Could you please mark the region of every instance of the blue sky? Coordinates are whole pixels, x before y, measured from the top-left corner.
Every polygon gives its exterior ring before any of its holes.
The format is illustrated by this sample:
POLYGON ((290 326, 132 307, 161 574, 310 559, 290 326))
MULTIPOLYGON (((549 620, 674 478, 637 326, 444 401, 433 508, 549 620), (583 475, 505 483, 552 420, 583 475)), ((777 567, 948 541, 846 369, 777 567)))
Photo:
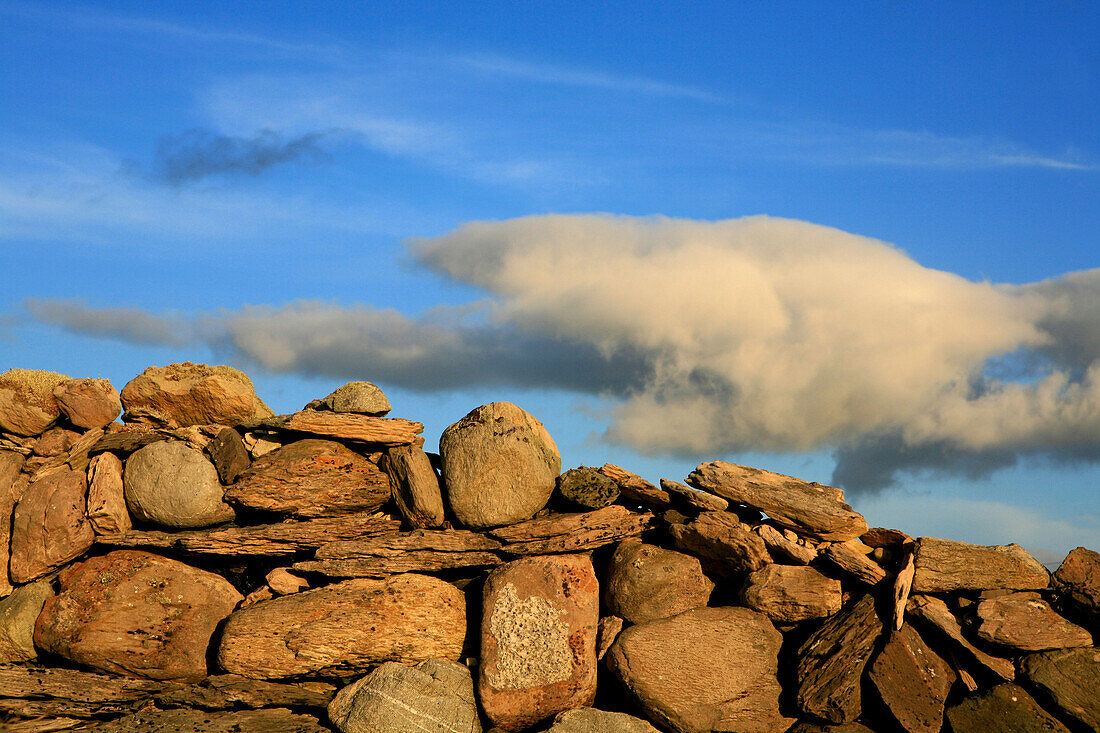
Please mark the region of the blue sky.
POLYGON ((400 414, 425 421, 428 440, 479 403, 512 399, 548 424, 568 465, 616 462, 650 477, 682 478, 698 461, 722 458, 840 484, 872 522, 977 542, 1013 541, 1056 555, 1079 544, 1100 547, 1100 274, 1100 102, 1100 15, 1088 4, 697 3, 687 10, 657 3, 320 3, 25 3, 0 1, 0 342, 0 364, 108 377, 119 387, 146 366, 187 359, 230 363, 250 373, 266 401, 286 413, 353 377, 379 382, 400 414))

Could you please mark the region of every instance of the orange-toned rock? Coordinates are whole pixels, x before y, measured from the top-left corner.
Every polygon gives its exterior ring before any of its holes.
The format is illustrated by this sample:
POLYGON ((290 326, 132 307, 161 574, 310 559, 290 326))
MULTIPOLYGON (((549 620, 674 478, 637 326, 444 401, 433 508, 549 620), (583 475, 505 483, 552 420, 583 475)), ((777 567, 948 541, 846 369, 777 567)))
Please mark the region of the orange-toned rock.
POLYGON ((101 428, 111 423, 121 412, 121 404, 119 392, 105 379, 84 378, 69 380, 58 385, 53 393, 60 410, 74 426, 86 429, 101 428))
POLYGON ((124 497, 123 462, 112 453, 106 452, 97 455, 91 459, 88 471, 89 481, 87 504, 87 514, 97 534, 113 534, 130 530, 133 524, 124 497))
POLYGON ((10 535, 12 523, 12 514, 15 506, 27 485, 27 477, 21 473, 25 460, 21 454, 14 451, 0 450, 0 596, 7 595, 12 589, 9 580, 8 572, 10 552, 10 535))
POLYGON ((632 623, 640 623, 677 614, 707 604, 715 584, 704 575, 698 558, 651 544, 645 544, 637 539, 628 539, 621 542, 612 556, 604 591, 605 604, 612 613, 632 623))
POLYGON ((86 516, 86 502, 87 484, 84 472, 59 468, 31 481, 14 508, 11 540, 10 577, 16 583, 26 583, 68 563, 84 554, 94 543, 94 531, 86 516))
POLYGON ((41 370, 11 369, 0 374, 0 431, 26 436, 39 435, 53 424, 61 413, 53 393, 56 387, 69 379, 64 375, 41 370))
POLYGON ((121 401, 125 409, 123 419, 127 422, 142 422, 172 428, 198 424, 213 424, 234 425, 245 421, 270 416, 274 413, 256 396, 251 380, 244 373, 227 366, 213 366, 185 362, 161 367, 150 366, 125 385, 121 393, 121 401))

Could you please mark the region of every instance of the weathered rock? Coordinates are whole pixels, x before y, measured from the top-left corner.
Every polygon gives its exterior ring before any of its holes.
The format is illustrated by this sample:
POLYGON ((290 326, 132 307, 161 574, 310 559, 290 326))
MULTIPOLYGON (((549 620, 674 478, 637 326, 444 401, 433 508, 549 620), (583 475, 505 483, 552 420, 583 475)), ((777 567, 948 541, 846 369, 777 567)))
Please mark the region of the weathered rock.
POLYGON ((986 670, 1006 681, 1012 681, 1015 676, 1014 666, 1011 661, 990 655, 974 646, 963 634, 959 622, 942 600, 931 596, 918 595, 910 597, 906 611, 913 616, 926 622, 935 628, 953 644, 955 649, 986 670))
POLYGON ((61 414, 53 393, 57 386, 69 380, 67 376, 42 370, 11 369, 0 374, 0 431, 26 436, 39 435, 51 426, 61 414))
POLYGON ((440 439, 440 451, 448 501, 457 519, 471 529, 482 529, 510 524, 527 519, 544 507, 552 494, 561 464, 557 446, 543 425, 526 411, 509 402, 495 402, 477 408, 445 430, 440 439))
POLYGON ((573 553, 595 549, 641 533, 652 525, 654 518, 650 513, 635 513, 620 505, 613 505, 595 511, 552 515, 490 530, 489 535, 505 543, 501 551, 515 555, 535 555, 561 553, 573 553))
POLYGON ((109 426, 110 431, 103 434, 91 448, 89 453, 94 454, 105 452, 111 452, 123 458, 151 443, 169 439, 169 431, 161 429, 155 429, 147 425, 137 424, 121 426, 114 425, 109 426))
POLYGON ((761 524, 753 527, 753 531, 761 537, 771 557, 777 561, 786 560, 801 565, 808 565, 818 557, 818 549, 804 539, 792 538, 768 524, 761 524))
POLYGON ((232 484, 251 464, 251 458, 242 438, 235 429, 227 427, 218 432, 215 438, 207 444, 205 451, 210 458, 218 473, 220 481, 224 484, 232 484))
POLYGON ((624 621, 621 617, 612 615, 601 618, 598 625, 597 640, 597 658, 602 660, 624 626, 624 621))
POLYGON ((915 564, 912 544, 906 544, 904 557, 894 579, 892 590, 893 602, 890 629, 899 630, 904 626, 904 616, 912 588, 912 584, 915 573, 915 564))
POLYGON ((67 417, 70 423, 80 428, 89 429, 104 427, 112 422, 121 412, 121 404, 119 392, 105 379, 84 378, 70 380, 61 383, 54 389, 53 394, 61 413, 67 417))
POLYGON ((857 722, 833 725, 834 724, 824 724, 804 721, 797 724, 788 730, 787 733, 876 733, 873 730, 857 722))
POLYGON ((222 577, 152 553, 122 550, 96 557, 66 569, 60 576, 61 593, 46 602, 35 629, 34 640, 38 647, 89 667, 114 673, 159 679, 199 680, 207 675, 207 650, 215 629, 243 597, 222 577))
POLYGON ((391 493, 398 510, 407 523, 415 529, 441 526, 445 520, 441 485, 438 477, 421 445, 414 445, 387 447, 380 465, 390 478, 391 493))
POLYGON ((767 471, 719 461, 701 464, 688 478, 688 483, 734 502, 758 509, 780 525, 821 540, 842 541, 858 537, 869 529, 864 518, 843 501, 844 493, 838 489, 767 471))
POLYGON ((677 482, 662 478, 660 482, 661 488, 674 498, 674 503, 678 502, 699 511, 724 511, 729 509, 729 501, 705 491, 691 488, 677 482))
POLYGON ((165 687, 165 683, 144 679, 127 678, 57 667, 41 667, 24 664, 0 664, 0 711, 20 717, 34 717, 38 716, 84 718, 128 712, 138 704, 150 700, 165 687))
POLYGON ((1021 663, 1021 673, 1036 687, 1043 692, 1044 698, 1053 702, 1054 706, 1066 716, 1077 720, 1092 730, 1100 730, 1100 648, 1080 648, 1049 651, 1025 656, 1021 663))
POLYGON ((915 552, 915 574, 912 589, 914 593, 937 593, 967 590, 1001 589, 1018 590, 1037 590, 1049 586, 1050 575, 1044 566, 1018 545, 994 546, 983 546, 931 537, 922 537, 917 540, 915 552))
POLYGON ((562 711, 592 703, 596 689, 596 649, 599 614, 599 587, 589 555, 555 555, 521 558, 492 571, 485 580, 481 629, 481 660, 478 684, 480 701, 486 716, 498 727, 511 732, 527 727, 562 711))
POLYGON ((620 634, 606 657, 610 669, 636 696, 647 716, 659 724, 681 733, 709 733, 713 731, 737 731, 743 733, 775 733, 786 730, 793 721, 783 718, 778 709, 780 686, 776 678, 777 656, 782 639, 766 616, 748 609, 736 607, 694 609, 670 618, 656 620, 630 627, 620 634))
POLYGON ((312 716, 294 713, 284 707, 271 709, 224 712, 214 712, 184 709, 172 710, 147 710, 130 714, 109 722, 101 723, 92 728, 84 729, 95 733, 132 733, 137 730, 146 733, 239 733, 244 730, 250 733, 327 733, 328 729, 312 716))
POLYGON ((223 674, 209 676, 200 683, 195 685, 172 683, 156 694, 155 700, 158 705, 180 705, 212 710, 231 709, 242 707, 263 708, 288 706, 325 710, 338 690, 334 685, 316 681, 290 682, 276 682, 250 679, 237 675, 223 674))
POLYGON ((81 434, 61 427, 55 426, 43 432, 34 445, 33 450, 34 455, 42 457, 52 457, 68 453, 76 441, 80 438, 81 434))
POLYGON ((364 671, 382 661, 418 662, 435 657, 457 661, 461 652, 466 631, 465 602, 461 590, 444 581, 423 575, 405 574, 382 579, 354 579, 261 602, 233 613, 225 623, 218 655, 220 666, 229 672, 253 678, 268 679, 311 674, 344 674, 364 671))
POLYGON ((840 610, 842 603, 841 582, 825 576, 812 567, 769 564, 749 574, 741 591, 741 601, 745 606, 764 613, 775 623, 788 624, 828 616, 840 610))
POLYGON ((871 547, 893 547, 913 542, 913 539, 900 530, 877 527, 869 530, 858 538, 862 543, 871 547))
POLYGON ((977 630, 977 636, 987 641, 1025 651, 1040 651, 1052 649, 1093 646, 1093 637, 1088 631, 1057 614, 1037 592, 1020 592, 988 599, 978 604, 976 612, 981 622, 977 630))
POLYGON ((797 653, 797 706, 801 712, 835 723, 848 723, 859 717, 863 709, 860 682, 874 645, 883 631, 883 625, 877 614, 873 597, 869 593, 830 618, 802 644, 797 653))
POLYGON ((383 663, 368 675, 340 690, 329 706, 329 718, 341 733, 482 733, 475 697, 473 681, 469 669, 450 660, 429 659, 413 668, 393 662, 383 663))
POLYGON ((125 385, 121 393, 121 401, 125 409, 123 420, 127 422, 139 422, 172 428, 198 424, 213 424, 232 425, 272 415, 271 411, 256 395, 251 381, 244 373, 227 366, 212 366, 185 362, 161 367, 151 366, 125 385))
POLYGON ((886 643, 871 665, 869 676, 884 703, 906 733, 939 733, 942 727, 945 703, 954 679, 954 673, 950 666, 931 649, 911 626, 905 626, 899 631, 892 631, 886 643))
POLYGON ((226 500, 240 506, 276 512, 291 516, 306 518, 375 510, 389 500, 391 495, 389 478, 376 464, 341 444, 330 440, 306 439, 288 444, 257 459, 224 494, 226 500))
POLYGON ((610 712, 588 707, 581 707, 561 713, 555 718, 554 724, 545 733, 660 733, 657 729, 644 720, 624 713, 610 712))
POLYGON ((699 556, 721 562, 734 572, 751 571, 761 568, 771 560, 766 545, 761 537, 739 522, 737 516, 730 512, 704 511, 687 524, 671 526, 670 531, 678 548, 699 556))
POLYGON ((887 575, 886 570, 868 556, 871 549, 856 539, 829 544, 821 554, 832 562, 836 567, 849 576, 863 583, 873 586, 884 580, 887 575))
POLYGON ((415 530, 396 534, 384 535, 373 538, 332 542, 319 547, 315 554, 316 560, 298 562, 294 566, 297 570, 321 573, 330 577, 378 577, 407 572, 435 572, 448 569, 495 566, 503 562, 496 552, 502 546, 499 542, 479 534, 463 530, 415 530))
POLYGON ((9 596, 0 599, 0 663, 29 661, 36 659, 37 653, 33 643, 33 633, 36 620, 46 600, 54 595, 51 585, 47 580, 42 579, 15 589, 9 596))
POLYGON ((1052 583, 1066 603, 1079 612, 1088 616, 1095 622, 1100 624, 1100 554, 1082 547, 1078 547, 1069 553, 1052 577, 1052 583))
POLYGON ((101 453, 92 458, 88 472, 89 480, 87 502, 87 515, 96 534, 112 534, 132 530, 132 523, 125 499, 122 461, 112 453, 101 453))
POLYGON ((560 496, 571 504, 588 509, 598 509, 612 504, 619 498, 620 490, 615 482, 594 468, 581 466, 564 472, 557 480, 557 489, 560 496))
POLYGON ((8 450, 0 450, 0 596, 8 595, 12 588, 9 579, 10 536, 11 532, 13 511, 27 484, 27 476, 20 475, 25 462, 24 456, 17 452, 8 450))
MULTIPOLYGON (((317 437, 382 446, 410 445, 416 442, 424 427, 422 423, 399 418, 384 418, 348 413, 340 413, 312 410, 305 410, 289 415, 269 417, 246 423, 246 427, 251 430, 260 428, 283 433, 302 434, 307 437, 317 437)), ((255 458, 259 456, 256 448, 249 448, 255 458)))
POLYGON ((380 388, 368 381, 352 381, 338 388, 320 401, 320 407, 338 413, 353 413, 381 417, 389 413, 391 406, 387 398, 380 388))
POLYGON ((667 492, 656 487, 636 474, 610 463, 606 463, 599 469, 600 473, 612 479, 618 485, 622 499, 647 505, 657 509, 668 509, 671 505, 671 497, 667 492))
POLYGON ((285 568, 275 568, 265 576, 268 587, 277 595, 287 595, 301 591, 309 588, 309 583, 304 579, 290 572, 285 568))
POLYGON ((85 515, 87 486, 84 472, 60 468, 32 480, 24 491, 13 512, 11 540, 10 577, 14 583, 26 583, 68 563, 84 554, 93 544, 95 534, 85 515))
POLYGON ((947 709, 946 716, 952 731, 995 731, 999 733, 1070 733, 1064 725, 1040 707, 1030 695, 1017 685, 1003 682, 989 690, 963 700, 947 709))
POLYGON ((604 590, 605 603, 611 612, 632 623, 640 623, 677 614, 698 607, 706 605, 715 584, 704 575, 698 558, 642 542, 636 539, 627 539, 620 543, 612 557, 604 590))
POLYGON ((128 508, 135 518, 171 528, 186 529, 210 526, 234 519, 234 510, 223 501, 224 489, 220 483, 216 470, 201 452, 178 441, 163 441, 149 444, 129 456, 125 463, 124 478, 124 494, 128 508))

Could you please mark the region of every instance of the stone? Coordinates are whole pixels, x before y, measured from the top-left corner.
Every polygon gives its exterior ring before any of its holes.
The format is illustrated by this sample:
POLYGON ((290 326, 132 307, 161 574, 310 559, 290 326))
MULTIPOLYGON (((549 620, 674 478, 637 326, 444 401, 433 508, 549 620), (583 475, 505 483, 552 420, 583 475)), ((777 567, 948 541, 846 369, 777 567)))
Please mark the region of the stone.
POLYGON ((691 488, 677 482, 662 478, 660 482, 661 488, 674 498, 674 502, 691 508, 697 511, 725 511, 729 509, 729 501, 705 491, 691 488))
POLYGON ((597 659, 602 660, 624 626, 624 621, 621 617, 612 615, 603 617, 599 621, 597 633, 597 659))
POLYGON ((1017 685, 1009 683, 1002 683, 986 691, 965 699, 947 709, 946 717, 952 731, 995 731, 999 733, 1069 733, 1068 728, 1040 707, 1030 695, 1017 685))
POLYGON ((688 477, 688 484, 730 500, 760 510, 778 524, 819 540, 842 541, 855 538, 868 531, 869 527, 864 518, 843 501, 844 495, 840 489, 806 481, 776 473, 719 461, 699 465, 688 477))
POLYGON ((18 587, 5 598, 0 599, 0 663, 32 661, 38 657, 33 642, 33 634, 36 620, 46 600, 54 595, 50 582, 43 578, 32 583, 18 587))
POLYGON ((390 403, 380 388, 368 381, 352 381, 338 388, 320 401, 322 409, 326 409, 338 413, 353 413, 379 417, 387 415, 391 409, 390 403))
POLYGON ((221 483, 228 485, 236 481, 238 477, 251 466, 251 457, 240 435, 235 429, 226 427, 222 429, 207 445, 205 450, 218 473, 221 483))
POLYGON ((753 527, 753 531, 760 536, 772 558, 777 561, 785 560, 801 565, 808 565, 818 557, 818 549, 804 539, 791 539, 777 529, 767 524, 761 524, 753 527))
POLYGON ((495 569, 485 579, 480 637, 479 697, 485 715, 494 725, 506 731, 519 731, 565 710, 590 704, 595 697, 597 661, 596 649, 599 614, 599 586, 589 555, 553 555, 521 558, 495 569))
POLYGON ((660 733, 657 729, 644 720, 624 713, 604 711, 589 707, 581 707, 561 713, 555 718, 553 725, 545 733, 660 733))
POLYGON ((471 674, 467 667, 450 660, 430 659, 412 667, 392 662, 385 662, 368 675, 340 690, 328 707, 329 718, 341 733, 482 733, 471 674))
POLYGON ((954 645, 955 649, 989 672, 1006 681, 1012 681, 1015 677, 1014 665, 1008 660, 993 656, 977 648, 963 635, 961 626, 944 601, 935 597, 923 595, 910 596, 906 609, 907 613, 925 622, 936 629, 954 645))
POLYGON ((640 623, 677 614, 697 607, 706 606, 715 584, 704 575, 698 558, 642 542, 637 539, 628 539, 620 542, 611 559, 604 588, 605 604, 611 612, 632 623, 640 623))
POLYGON ((620 505, 613 505, 589 512, 555 514, 499 528, 489 530, 487 534, 505 543, 502 552, 517 555, 536 555, 560 553, 572 553, 591 550, 640 534, 653 525, 654 515, 647 513, 636 513, 620 505))
POLYGON ((376 464, 341 444, 331 440, 307 439, 290 443, 257 459, 225 493, 225 499, 237 506, 274 512, 300 518, 308 518, 377 509, 389 500, 391 494, 389 478, 376 464))
POLYGON ((1043 565, 1017 544, 1002 546, 983 546, 932 537, 921 537, 916 541, 915 558, 915 572, 912 591, 919 594, 992 589, 1023 590, 1036 590, 1048 587, 1051 575, 1043 565))
POLYGON ((1092 619, 1095 623, 1100 624, 1100 553, 1079 546, 1068 554, 1052 577, 1052 584, 1068 606, 1092 619))
POLYGON ((105 379, 82 378, 69 380, 61 383, 54 389, 53 394, 60 411, 72 425, 85 429, 102 428, 111 423, 121 413, 121 404, 119 392, 105 379))
POLYGON ((709 733, 713 731, 748 733, 778 733, 787 729, 793 721, 783 717, 779 710, 780 685, 776 678, 778 653, 783 638, 765 615, 741 607, 707 607, 629 627, 621 632, 605 658, 610 669, 637 699, 646 715, 659 725, 681 733, 709 733))
POLYGON ((797 652, 797 692, 796 705, 801 712, 834 723, 849 723, 859 717, 862 711, 861 678, 875 644, 883 630, 883 624, 876 613, 874 598, 869 593, 832 616, 802 643, 797 652))
POLYGON ((804 721, 797 724, 788 730, 787 733, 876 733, 873 730, 857 722, 835 725, 804 721))
POLYGON ((101 453, 92 458, 88 470, 87 516, 96 534, 113 534, 132 530, 132 523, 125 499, 122 461, 112 453, 101 453))
POLYGON ((309 588, 309 583, 304 579, 290 572, 285 568, 275 568, 265 576, 265 580, 268 586, 272 590, 275 595, 287 595, 301 591, 309 588))
POLYGON ((440 439, 440 452, 448 502, 458 521, 469 528, 478 530, 512 524, 529 518, 545 506, 553 492, 561 466, 558 448, 544 426, 527 412, 510 402, 495 402, 477 408, 445 430, 440 439))
POLYGON ((620 490, 615 482, 594 468, 583 466, 568 470, 557 478, 557 492, 567 503, 587 509, 598 509, 612 504, 619 498, 620 490))
POLYGON ((1040 651, 1052 649, 1093 646, 1093 637, 1088 631, 1057 614, 1038 593, 1020 592, 983 600, 977 606, 976 613, 980 621, 976 634, 983 640, 1024 651, 1040 651))
POLYGON ((725 567, 734 572, 749 572, 759 569, 771 561, 764 540, 740 522, 735 514, 728 512, 704 511, 688 523, 681 525, 673 525, 670 530, 676 546, 680 549, 702 557, 721 562, 725 567))
POLYGON ((22 436, 37 436, 54 424, 61 413, 53 394, 55 388, 70 379, 63 375, 42 370, 10 369, 0 374, 0 431, 22 436))
POLYGON ((502 543, 477 533, 461 530, 415 530, 413 531, 355 540, 337 541, 323 545, 315 551, 316 560, 297 562, 294 566, 297 570, 320 573, 330 577, 379 577, 406 572, 434 572, 460 568, 489 567, 499 565, 502 561, 496 551, 500 549, 502 543))
POLYGON ((86 560, 65 570, 59 575, 60 594, 47 600, 35 627, 34 642, 39 648, 97 670, 152 679, 198 681, 207 675, 207 651, 216 628, 242 599, 241 594, 222 577, 158 555, 140 551, 122 550, 86 560))
POLYGON ((271 708, 260 710, 247 710, 228 712, 214 712, 188 709, 164 710, 149 709, 127 715, 112 721, 101 723, 92 728, 86 729, 92 733, 131 733, 136 730, 145 733, 240 733, 244 731, 251 733, 327 733, 329 729, 322 725, 314 716, 294 713, 284 708, 271 708))
POLYGON ((776 624, 790 624, 831 615, 840 610, 843 598, 840 581, 825 576, 812 567, 802 566, 769 564, 749 574, 741 590, 740 599, 745 606, 764 613, 776 624))
POLYGON ((873 547, 892 547, 912 543, 914 539, 900 530, 877 527, 870 529, 859 538, 863 544, 873 547))
POLYGON ((886 579, 887 575, 886 570, 869 557, 872 548, 862 544, 858 539, 853 539, 842 542, 831 543, 820 554, 832 562, 834 566, 850 577, 867 585, 874 586, 886 579))
POLYGON ((256 395, 251 380, 242 372, 227 366, 213 366, 184 362, 161 367, 150 366, 124 386, 121 392, 121 401, 125 409, 123 420, 128 423, 137 422, 172 428, 201 424, 232 425, 272 415, 271 410, 256 395))
POLYGON ((86 502, 87 484, 84 472, 60 468, 32 479, 14 508, 11 534, 10 579, 16 583, 26 583, 59 568, 84 554, 93 544, 95 535, 91 524, 86 517, 86 502))
POLYGON ((0 596, 8 595, 12 589, 9 579, 10 538, 13 512, 16 505, 27 485, 27 476, 21 474, 25 461, 24 456, 17 452, 9 450, 0 450, 0 596))
POLYGON ((124 474, 124 493, 128 509, 135 518, 170 528, 187 529, 211 526, 232 520, 235 515, 234 509, 223 501, 224 488, 220 482, 215 468, 201 452, 179 441, 162 441, 150 444, 136 451, 126 459, 124 474))
POLYGON ((639 503, 661 510, 671 508, 671 496, 665 491, 656 487, 636 474, 611 463, 606 463, 599 469, 599 472, 615 481, 619 488, 621 498, 628 501, 639 503))
POLYGON ((445 521, 441 484, 429 458, 420 445, 413 445, 387 447, 380 465, 389 477, 392 497, 399 512, 409 526, 415 529, 438 527, 445 521))
POLYGON ((435 657, 457 661, 461 653, 466 632, 465 598, 459 588, 438 578, 408 573, 381 579, 354 579, 267 600, 234 612, 225 623, 218 653, 219 664, 225 671, 257 679, 273 679, 311 674, 331 676, 364 672, 383 661, 418 662, 435 657))
POLYGON ((1044 698, 1053 702, 1054 707, 1065 716, 1075 719, 1092 730, 1100 730, 1100 687, 1097 683, 1100 678, 1100 648, 1079 648, 1048 651, 1029 655, 1023 658, 1020 667, 1022 675, 1041 691, 1044 698))
MULTIPOLYGON (((293 414, 263 418, 245 424, 249 430, 261 429, 283 433, 300 434, 304 437, 315 437, 387 447, 412 444, 418 441, 424 427, 422 423, 399 418, 384 418, 348 413, 337 413, 313 410, 303 410, 293 414)), ((258 439, 254 447, 249 447, 255 458, 260 453, 269 452, 270 446, 260 446, 266 440, 258 439)))
POLYGON ((36 442, 33 448, 34 455, 42 457, 52 457, 67 453, 79 438, 81 434, 67 429, 55 426, 45 431, 36 442))
POLYGON ((914 555, 911 545, 907 545, 905 554, 900 567, 895 576, 892 589, 893 601, 891 621, 890 627, 899 631, 904 625, 904 616, 912 588, 912 584, 915 573, 914 555))
POLYGON ((869 677, 883 702, 906 733, 938 733, 942 729, 945 703, 955 677, 952 668, 929 647, 911 626, 905 626, 899 631, 892 631, 886 643, 876 657, 870 668, 869 677))
POLYGON ((147 425, 135 424, 120 426, 116 425, 110 426, 112 432, 107 432, 99 438, 89 451, 93 454, 111 452, 123 458, 151 443, 169 439, 169 433, 164 430, 155 429, 147 425))

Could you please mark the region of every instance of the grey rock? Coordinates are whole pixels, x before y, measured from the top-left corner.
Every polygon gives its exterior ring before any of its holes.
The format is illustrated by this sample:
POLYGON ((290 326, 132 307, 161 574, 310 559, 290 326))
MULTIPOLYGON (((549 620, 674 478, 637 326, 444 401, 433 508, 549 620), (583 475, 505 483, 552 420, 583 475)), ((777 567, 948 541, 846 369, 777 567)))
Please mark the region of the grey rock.
POLYGON ((390 412, 391 406, 387 398, 380 388, 368 381, 354 381, 341 386, 319 401, 319 408, 342 413, 354 413, 375 416, 384 416, 390 412))
POLYGON ((917 542, 915 553, 915 573, 912 588, 913 593, 939 593, 959 591, 992 589, 1031 590, 1046 588, 1050 582, 1050 575, 1044 566, 1018 545, 984 546, 932 537, 920 537, 917 542))
POLYGON ((8 596, 0 600, 0 663, 32 661, 38 657, 33 642, 33 634, 36 621, 46 600, 54 595, 50 582, 44 578, 18 588, 8 596))
POLYGON ((134 517, 170 528, 184 529, 210 526, 231 520, 234 516, 234 510, 222 500, 224 491, 215 468, 202 453, 179 441, 161 441, 146 446, 131 454, 125 463, 124 488, 126 503, 134 517))
POLYGON ((657 729, 644 720, 624 713, 610 712, 588 707, 583 707, 563 712, 557 716, 554 723, 545 733, 660 733, 657 729))
POLYGON ((1038 593, 1024 592, 1010 594, 984 600, 977 605, 976 614, 981 621, 976 634, 985 641, 1026 651, 1038 651, 1074 647, 1088 647, 1093 645, 1092 635, 1085 629, 1069 621, 1056 613, 1038 593))
POLYGON ((640 623, 677 614, 698 607, 706 605, 715 584, 704 575, 698 558, 642 542, 637 539, 627 539, 620 543, 612 557, 604 590, 605 603, 611 612, 632 623, 640 623))
POLYGON ((946 716, 952 731, 961 732, 995 731, 999 733, 1069 733, 1068 728, 1040 707, 1032 697, 1020 687, 1011 683, 1002 683, 988 690, 967 698, 947 709, 946 716))
POLYGON ((1064 715, 1079 721, 1093 730, 1100 730, 1100 648, 1079 648, 1043 652, 1024 657, 1021 664, 1021 673, 1050 700, 1064 715))

